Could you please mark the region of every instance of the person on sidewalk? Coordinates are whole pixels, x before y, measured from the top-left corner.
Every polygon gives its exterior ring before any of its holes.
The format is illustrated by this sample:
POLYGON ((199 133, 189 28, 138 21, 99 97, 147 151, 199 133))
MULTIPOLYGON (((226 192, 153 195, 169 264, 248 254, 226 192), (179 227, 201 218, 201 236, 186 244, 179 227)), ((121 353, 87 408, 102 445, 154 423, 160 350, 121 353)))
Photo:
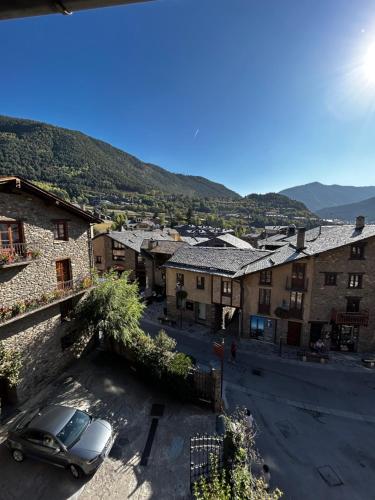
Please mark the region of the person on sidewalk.
POLYGON ((261 476, 265 484, 265 487, 266 491, 269 491, 271 476, 269 467, 267 464, 263 464, 262 470, 261 472, 261 476))
POLYGON ((235 364, 236 360, 237 346, 236 340, 234 338, 232 341, 230 350, 231 354, 231 362, 235 364))

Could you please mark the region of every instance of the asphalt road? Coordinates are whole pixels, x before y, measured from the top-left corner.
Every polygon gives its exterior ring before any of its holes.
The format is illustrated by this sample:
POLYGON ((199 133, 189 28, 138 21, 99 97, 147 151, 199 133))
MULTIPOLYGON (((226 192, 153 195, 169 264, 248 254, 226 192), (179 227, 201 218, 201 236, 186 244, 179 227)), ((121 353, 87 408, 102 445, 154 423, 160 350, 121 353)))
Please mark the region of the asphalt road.
MULTIPOLYGON (((243 351, 239 348, 236 365, 229 364, 229 346, 228 344, 224 369, 224 400, 229 411, 238 405, 250 407, 258 426, 257 447, 271 469, 271 485, 281 487, 287 499, 324 500, 375 500, 375 371, 352 369, 338 365, 336 370, 329 366, 283 360, 277 357, 271 358, 243 351), (260 375, 254 374, 252 369, 257 369, 260 375)), ((176 339, 178 349, 194 356, 200 364, 207 366, 218 364, 212 353, 212 343, 207 336, 192 336, 167 326, 166 331, 176 339)), ((161 327, 145 320, 141 326, 153 336, 161 327)))

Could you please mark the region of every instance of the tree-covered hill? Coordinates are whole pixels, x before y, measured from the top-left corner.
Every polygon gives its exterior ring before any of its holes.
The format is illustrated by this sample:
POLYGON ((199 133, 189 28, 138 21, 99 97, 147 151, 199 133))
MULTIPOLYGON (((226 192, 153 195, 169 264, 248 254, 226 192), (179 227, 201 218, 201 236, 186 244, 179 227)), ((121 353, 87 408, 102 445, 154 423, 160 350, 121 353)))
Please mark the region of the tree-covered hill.
POLYGON ((158 166, 146 163, 129 154, 106 143, 88 136, 82 133, 30 120, 0 116, 0 175, 19 175, 31 180, 51 183, 67 191, 70 197, 86 194, 101 195, 131 192, 144 193, 154 191, 169 194, 221 198, 230 197, 239 198, 238 194, 219 184, 198 176, 190 176, 172 173, 158 166))

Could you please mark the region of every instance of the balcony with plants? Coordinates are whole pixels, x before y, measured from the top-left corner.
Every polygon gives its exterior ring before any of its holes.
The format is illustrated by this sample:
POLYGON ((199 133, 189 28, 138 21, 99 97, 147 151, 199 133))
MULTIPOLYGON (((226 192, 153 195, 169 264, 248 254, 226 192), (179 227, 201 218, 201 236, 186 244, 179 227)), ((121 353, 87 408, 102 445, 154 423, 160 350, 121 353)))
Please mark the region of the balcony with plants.
POLYGON ((12 322, 15 320, 51 306, 76 295, 83 293, 94 286, 94 280, 92 276, 88 275, 67 281, 57 283, 55 289, 49 292, 46 292, 36 298, 21 300, 9 306, 0 305, 0 326, 5 323, 12 322))
POLYGON ((40 250, 35 248, 31 248, 27 247, 25 243, 15 243, 10 245, 6 245, 2 244, 0 247, 0 269, 5 268, 21 266, 27 265, 39 258, 41 254, 40 250))

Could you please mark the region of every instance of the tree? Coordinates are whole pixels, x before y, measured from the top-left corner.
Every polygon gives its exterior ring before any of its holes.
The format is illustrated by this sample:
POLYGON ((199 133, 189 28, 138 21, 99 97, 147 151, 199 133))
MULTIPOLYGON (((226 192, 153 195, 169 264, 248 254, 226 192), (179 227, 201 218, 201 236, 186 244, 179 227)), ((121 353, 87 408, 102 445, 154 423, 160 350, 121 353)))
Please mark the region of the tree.
POLYGON ((186 214, 186 220, 188 224, 191 224, 192 222, 193 216, 193 212, 191 207, 189 207, 186 214))
POLYGON ((92 334, 101 333, 105 336, 110 337, 116 340, 121 340, 126 344, 131 341, 133 337, 142 334, 139 324, 145 306, 140 302, 138 286, 136 282, 132 283, 128 281, 128 274, 124 273, 119 277, 116 273, 112 272, 105 275, 97 285, 77 307, 75 317, 83 333, 88 332, 92 334))
POLYGON ((123 226, 128 224, 128 222, 127 215, 124 213, 117 213, 119 214, 115 215, 111 229, 114 231, 120 231, 123 226))

